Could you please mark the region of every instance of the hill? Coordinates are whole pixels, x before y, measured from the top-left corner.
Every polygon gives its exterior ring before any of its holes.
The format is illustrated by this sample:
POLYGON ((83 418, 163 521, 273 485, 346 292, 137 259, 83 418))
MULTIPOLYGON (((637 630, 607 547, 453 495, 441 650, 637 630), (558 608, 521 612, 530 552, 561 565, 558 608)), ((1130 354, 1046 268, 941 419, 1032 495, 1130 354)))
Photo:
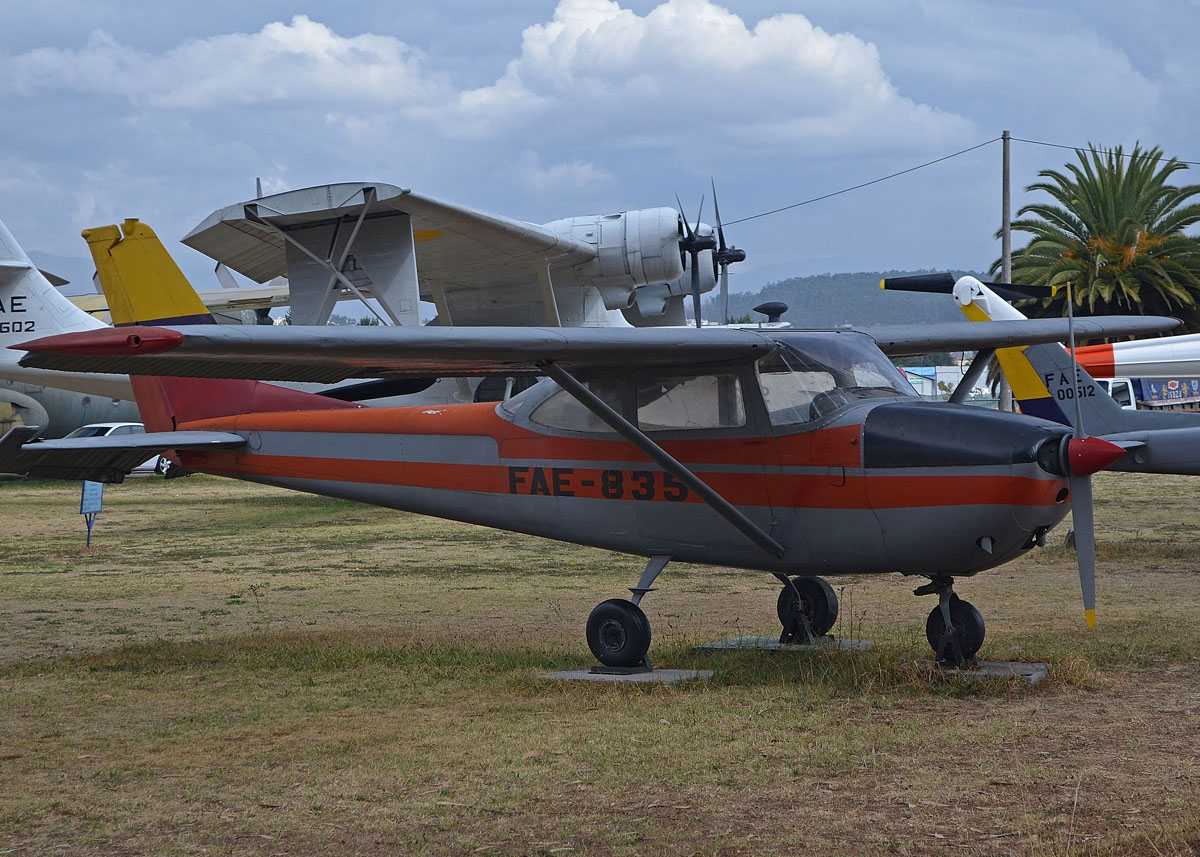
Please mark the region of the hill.
MULTIPOLYGON (((868 325, 962 321, 963 317, 948 296, 886 291, 879 289, 880 278, 928 273, 932 270, 825 274, 787 279, 771 283, 754 293, 729 293, 729 316, 735 319, 750 313, 754 321, 762 318, 752 312, 753 307, 768 301, 782 301, 790 307, 783 319, 799 327, 834 327, 849 324, 859 327, 868 325)), ((718 313, 716 290, 707 295, 702 308, 706 318, 715 318, 718 313)))

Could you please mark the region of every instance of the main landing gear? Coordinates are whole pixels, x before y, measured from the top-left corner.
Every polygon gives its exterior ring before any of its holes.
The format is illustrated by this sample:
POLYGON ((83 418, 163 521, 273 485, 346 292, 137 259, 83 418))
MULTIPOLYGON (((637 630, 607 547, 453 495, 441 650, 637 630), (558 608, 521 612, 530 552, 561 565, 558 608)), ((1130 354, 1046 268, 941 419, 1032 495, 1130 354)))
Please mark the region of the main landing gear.
POLYGON ((632 600, 610 599, 599 604, 590 614, 586 626, 586 636, 589 648, 607 671, 621 672, 646 671, 653 669, 648 654, 652 634, 649 621, 639 605, 643 596, 654 589, 652 584, 671 558, 666 556, 656 556, 651 558, 636 587, 631 587, 632 600))
POLYGON ((982 645, 985 634, 985 625, 982 615, 972 604, 959 598, 953 591, 953 579, 949 577, 938 577, 913 591, 915 595, 938 594, 940 603, 931 612, 926 623, 927 640, 935 653, 938 664, 963 668, 974 663, 976 654, 982 645))
POLYGON ((813 576, 796 576, 789 579, 785 574, 775 574, 783 585, 777 601, 777 613, 783 629, 780 638, 779 643, 813 643, 831 630, 837 619, 839 606, 837 596, 830 584, 822 578, 813 576))

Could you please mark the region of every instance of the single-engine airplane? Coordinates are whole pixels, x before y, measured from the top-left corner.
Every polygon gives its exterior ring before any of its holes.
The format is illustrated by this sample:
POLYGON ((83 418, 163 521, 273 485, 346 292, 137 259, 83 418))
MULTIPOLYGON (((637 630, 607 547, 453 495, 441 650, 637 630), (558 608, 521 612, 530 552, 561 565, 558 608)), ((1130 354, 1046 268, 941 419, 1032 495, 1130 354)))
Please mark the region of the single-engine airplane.
MULTIPOLYGON (((586 640, 600 662, 614 668, 648 667, 651 627, 639 604, 669 561, 712 563, 771 573, 783 583, 777 606, 786 639, 809 638, 829 632, 837 616, 837 595, 820 575, 898 572, 930 578, 916 593, 939 595, 925 628, 938 658, 963 665, 979 651, 985 633, 982 615, 953 592, 953 580, 999 565, 1041 544, 1094 474, 1125 450, 1038 418, 921 401, 886 355, 1057 341, 1068 334, 1063 320, 889 327, 872 332, 706 329, 228 327, 204 323, 207 313, 149 226, 130 222, 84 231, 118 327, 25 342, 23 364, 69 371, 130 372, 148 431, 129 446, 109 440, 33 442, 37 429, 16 428, 0 441, 0 471, 116 482, 154 450, 168 451, 178 471, 210 473, 621 551, 649 558, 630 600, 610 599, 595 607, 587 621, 586 640), (541 372, 545 379, 504 402, 425 407, 367 408, 273 385, 264 381, 505 374, 516 370, 541 372)), ((1110 317, 1079 321, 1077 335, 1106 336, 1171 329, 1176 319, 1110 317)))

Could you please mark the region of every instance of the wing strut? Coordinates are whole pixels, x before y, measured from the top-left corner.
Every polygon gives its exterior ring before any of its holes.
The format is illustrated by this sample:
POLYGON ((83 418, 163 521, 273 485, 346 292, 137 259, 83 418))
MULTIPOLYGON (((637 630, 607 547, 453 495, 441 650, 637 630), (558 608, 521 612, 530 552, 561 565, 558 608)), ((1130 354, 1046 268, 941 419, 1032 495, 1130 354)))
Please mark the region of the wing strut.
MULTIPOLYGON (((332 252, 329 259, 322 259, 282 229, 260 216, 257 212, 258 205, 247 205, 244 210, 246 219, 256 223, 272 231, 283 240, 298 250, 318 265, 328 270, 331 276, 330 285, 336 280, 349 290, 374 314, 382 325, 392 324, 370 304, 367 298, 345 275, 340 269, 332 264, 332 252)), ((343 262, 351 247, 367 211, 365 205, 355 225, 350 239, 343 255, 343 262)), ((374 189, 370 188, 370 199, 374 198, 374 189)))
POLYGON ((949 398, 949 403, 961 404, 969 395, 995 353, 994 347, 978 351, 967 371, 962 378, 949 398))
POLYGON ((549 361, 540 368, 596 416, 688 487, 724 518, 756 544, 776 556, 782 557, 786 549, 728 501, 667 452, 659 445, 593 393, 558 364, 549 361))
POLYGON ((537 279, 545 310, 546 324, 555 328, 562 325, 554 291, 550 269, 548 264, 539 262, 534 264, 534 272, 537 279))

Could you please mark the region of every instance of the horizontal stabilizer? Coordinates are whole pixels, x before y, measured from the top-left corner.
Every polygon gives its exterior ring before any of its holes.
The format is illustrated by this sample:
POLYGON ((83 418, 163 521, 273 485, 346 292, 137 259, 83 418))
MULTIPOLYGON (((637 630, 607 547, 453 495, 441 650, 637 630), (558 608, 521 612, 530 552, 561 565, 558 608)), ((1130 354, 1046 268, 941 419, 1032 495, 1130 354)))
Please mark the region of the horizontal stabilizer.
MULTIPOLYGON (((890 290, 944 294, 952 294, 956 281, 955 277, 949 273, 934 274, 887 278, 880 280, 881 289, 890 290)), ((1002 298, 1009 301, 1018 301, 1048 297, 1054 292, 1051 286, 1011 283, 982 282, 986 286, 1002 298)))
POLYGON ((245 438, 235 434, 205 431, 163 432, 103 437, 69 438, 46 441, 35 440, 41 428, 19 425, 0 438, 0 472, 43 478, 119 483, 134 468, 151 457, 167 450, 201 450, 237 448, 246 444, 245 438))

